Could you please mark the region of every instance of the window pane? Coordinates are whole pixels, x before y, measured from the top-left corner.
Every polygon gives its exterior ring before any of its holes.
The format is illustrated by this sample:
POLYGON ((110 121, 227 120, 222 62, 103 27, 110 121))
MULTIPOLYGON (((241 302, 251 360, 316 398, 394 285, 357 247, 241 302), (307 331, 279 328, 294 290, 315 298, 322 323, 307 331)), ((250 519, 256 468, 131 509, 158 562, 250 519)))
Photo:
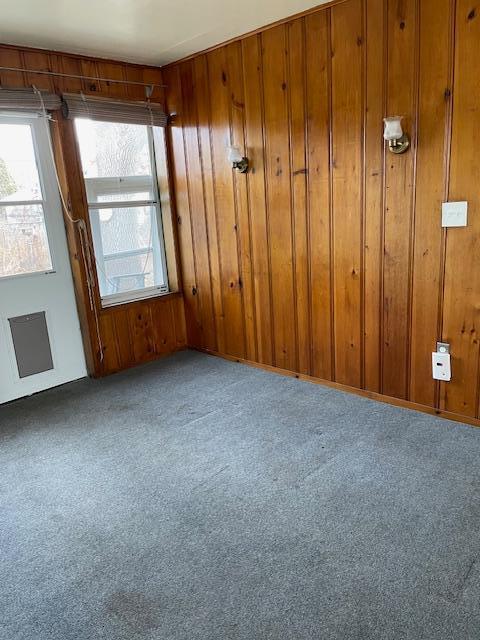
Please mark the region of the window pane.
POLYGON ((147 126, 116 123, 100 122, 82 119, 77 119, 75 123, 78 137, 84 177, 91 178, 138 176, 152 176, 147 126))
POLYGON ((27 124, 21 124, 1 123, 0 128, 0 201, 12 201, 41 200, 42 196, 33 143, 31 127, 27 124))
POLYGON ((52 263, 49 248, 42 205, 26 205, 24 206, 0 206, 0 277, 48 271, 52 269, 52 263))
POLYGON ((92 210, 90 214, 101 293, 102 297, 122 292, 140 290, 147 287, 166 285, 161 258, 156 217, 156 207, 140 207, 92 210))
POLYGON ((157 287, 168 288, 163 246, 161 240, 158 194, 151 150, 148 126, 101 122, 78 119, 75 122, 90 213, 90 218, 100 292, 103 298, 116 294, 129 292, 136 293, 146 288, 157 287), (141 201, 149 201, 151 205, 142 206, 141 201), (96 208, 100 203, 109 208, 96 208))

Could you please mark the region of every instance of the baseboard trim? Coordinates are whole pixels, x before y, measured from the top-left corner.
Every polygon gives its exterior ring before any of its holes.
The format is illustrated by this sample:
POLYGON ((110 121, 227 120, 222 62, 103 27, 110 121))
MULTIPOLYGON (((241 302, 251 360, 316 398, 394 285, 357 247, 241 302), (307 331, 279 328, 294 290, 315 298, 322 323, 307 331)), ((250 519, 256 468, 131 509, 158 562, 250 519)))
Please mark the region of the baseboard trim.
POLYGON ((229 355, 203 348, 191 347, 190 345, 190 349, 234 362, 240 363, 281 375, 287 376, 354 394, 388 404, 440 417, 446 419, 466 424, 471 426, 480 427, 480 419, 474 418, 416 403, 408 400, 400 399, 372 391, 360 389, 339 383, 326 380, 305 374, 298 373, 288 370, 229 355))

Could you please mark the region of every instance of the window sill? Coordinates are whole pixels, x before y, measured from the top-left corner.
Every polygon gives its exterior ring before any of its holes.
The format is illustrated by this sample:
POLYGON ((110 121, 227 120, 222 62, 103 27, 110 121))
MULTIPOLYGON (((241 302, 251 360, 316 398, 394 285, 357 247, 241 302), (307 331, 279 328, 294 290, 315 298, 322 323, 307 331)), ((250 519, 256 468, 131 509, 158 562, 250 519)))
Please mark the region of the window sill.
POLYGON ((155 291, 147 291, 135 298, 123 299, 101 299, 102 310, 107 311, 113 308, 123 307, 133 305, 137 303, 151 301, 158 299, 165 300, 183 296, 181 292, 174 292, 170 291, 164 292, 159 292, 156 288, 155 291))

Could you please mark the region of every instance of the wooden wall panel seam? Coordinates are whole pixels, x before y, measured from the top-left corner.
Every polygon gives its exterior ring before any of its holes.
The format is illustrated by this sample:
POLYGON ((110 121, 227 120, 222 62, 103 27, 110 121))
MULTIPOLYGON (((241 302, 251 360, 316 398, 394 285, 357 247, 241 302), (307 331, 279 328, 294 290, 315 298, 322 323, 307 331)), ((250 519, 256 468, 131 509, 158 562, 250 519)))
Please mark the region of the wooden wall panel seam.
POLYGON ((206 237, 207 247, 208 266, 211 298, 211 311, 213 322, 215 338, 215 343, 218 347, 217 335, 218 336, 217 318, 214 311, 213 290, 211 260, 210 243, 209 231, 207 219, 207 209, 206 190, 205 179, 204 156, 200 132, 200 127, 198 106, 198 102, 197 100, 195 105, 196 109, 196 126, 197 142, 199 150, 199 155, 201 171, 202 187, 204 207, 204 221, 206 237))
POLYGON ((329 206, 330 234, 329 238, 330 272, 330 342, 331 380, 336 380, 335 328, 335 305, 334 301, 335 279, 333 264, 334 264, 334 236, 335 228, 333 194, 333 135, 332 124, 333 118, 332 114, 333 110, 332 97, 332 59, 333 55, 332 46, 332 8, 326 10, 327 22, 327 75, 328 97, 328 117, 329 147, 328 151, 329 157, 329 181, 328 185, 329 197, 329 206))
MULTIPOLYGON (((268 180, 267 173, 267 163, 265 158, 264 163, 265 201, 266 219, 267 245, 269 272, 268 276, 269 280, 270 300, 271 328, 272 360, 272 364, 276 366, 276 348, 274 336, 275 336, 275 318, 273 300, 272 271, 272 257, 270 231, 270 208, 268 198, 268 191, 267 184, 268 180)), ((265 94, 264 71, 264 46, 262 34, 258 34, 260 57, 260 71, 261 85, 260 89, 262 114, 262 129, 263 151, 265 157, 266 155, 266 133, 265 110, 265 94)))
POLYGON ((270 271, 268 259, 268 245, 266 211, 264 146, 263 133, 263 120, 261 98, 261 83, 260 44, 258 36, 253 36, 251 40, 242 41, 241 61, 242 65, 244 112, 244 134, 246 153, 252 167, 246 176, 250 257, 253 315, 257 357, 261 362, 272 363, 271 301, 270 296, 270 271))
POLYGON ((418 143, 418 127, 420 107, 420 45, 421 23, 420 0, 416 0, 415 7, 415 26, 416 30, 415 37, 414 70, 413 88, 414 98, 414 116, 412 120, 411 147, 413 156, 412 177, 412 188, 410 210, 410 226, 408 264, 408 307, 407 311, 408 321, 408 326, 406 352, 406 400, 410 399, 411 391, 410 387, 411 375, 411 363, 413 307, 413 288, 414 266, 415 230, 417 175, 418 143))
POLYGON ((218 250, 221 269, 220 273, 224 315, 223 319, 225 349, 232 355, 245 354, 245 326, 243 310, 242 292, 239 284, 240 276, 238 233, 234 226, 238 223, 236 216, 237 212, 235 207, 236 187, 232 167, 228 160, 226 145, 231 143, 232 129, 232 83, 230 78, 229 59, 230 51, 224 48, 207 55, 211 84, 210 116, 211 120, 213 159, 215 165, 216 197, 216 213, 218 250))
MULTIPOLYGON (((248 223, 249 252, 250 266, 250 281, 249 285, 251 289, 252 301, 253 332, 254 338, 255 360, 257 360, 259 351, 258 341, 257 318, 257 311, 255 285, 254 281, 255 269, 255 258, 252 245, 252 219, 250 199, 249 178, 248 172, 245 177, 245 184, 246 200, 248 223)), ((239 45, 240 66, 242 77, 241 82, 243 97, 243 119, 242 117, 243 148, 245 149, 246 157, 248 157, 245 108, 246 110, 245 87, 243 51, 243 47, 239 45)))
MULTIPOLYGON (((247 322, 245 298, 245 288, 241 241, 240 236, 239 207, 239 195, 240 181, 246 181, 246 176, 237 172, 236 170, 232 170, 233 188, 233 196, 235 223, 235 232, 237 252, 238 272, 239 274, 238 285, 240 289, 240 294, 242 313, 242 318, 244 353, 246 356, 248 349, 247 326, 247 322)), ((230 122, 230 144, 233 144, 235 138, 234 134, 233 111, 236 106, 234 102, 236 97, 233 90, 231 79, 233 76, 232 70, 227 59, 227 64, 230 94, 229 110, 230 122)), ((232 43, 232 47, 238 48, 238 43, 232 43)), ((244 132, 244 114, 242 114, 243 130, 244 132)), ((243 85, 243 76, 240 81, 243 85)), ((242 70, 242 66, 240 66, 240 73, 242 70)))
POLYGON ((361 235, 360 260, 360 272, 361 276, 360 283, 360 388, 365 389, 365 312, 365 255, 366 233, 366 134, 367 125, 366 123, 367 113, 367 5, 366 0, 362 0, 361 6, 362 12, 362 66, 361 99, 362 110, 361 119, 362 134, 361 141, 361 235))
MULTIPOLYGON (((195 291, 191 291, 195 300, 194 304, 196 309, 196 316, 195 320, 198 322, 200 310, 198 296, 196 292, 197 290, 197 270, 196 259, 195 242, 191 220, 191 216, 193 215, 192 208, 190 184, 190 180, 188 168, 189 164, 185 136, 185 127, 182 126, 183 153, 185 159, 186 175, 187 197, 189 213, 189 232, 191 241, 194 272, 194 285, 195 291)), ((183 105, 184 99, 182 81, 179 67, 179 78, 182 103, 183 105)), ((182 119, 182 125, 184 124, 182 119)))
POLYGON ((296 237, 294 206, 295 208, 293 176, 294 169, 292 159, 293 150, 292 135, 292 100, 291 93, 292 89, 291 82, 290 34, 289 28, 285 28, 285 35, 286 40, 285 49, 285 59, 286 73, 287 95, 288 128, 289 138, 289 168, 290 190, 290 208, 291 230, 292 264, 294 315, 294 329, 295 335, 294 339, 295 347, 295 370, 299 371, 299 352, 298 337, 299 333, 298 324, 296 262, 297 264, 295 236, 296 237))
POLYGON ((385 145, 382 138, 384 108, 384 78, 385 36, 384 19, 385 9, 383 0, 365 0, 365 71, 365 101, 364 110, 365 143, 364 226, 363 265, 364 271, 364 298, 363 319, 364 329, 363 354, 364 360, 363 365, 364 385, 367 390, 379 392, 380 383, 380 363, 381 345, 380 324, 381 300, 382 230, 383 196, 384 188, 384 163, 385 145))
MULTIPOLYGON (((216 176, 216 166, 215 155, 213 146, 212 123, 212 112, 211 99, 209 95, 209 133, 211 153, 212 171, 212 178, 214 190, 215 230, 218 243, 220 236, 218 222, 218 206, 217 199, 216 176)), ((219 299, 221 307, 222 318, 224 321, 225 315, 225 308, 223 288, 220 282, 219 293, 219 299)), ((223 269, 222 252, 219 247, 217 258, 218 259, 220 279, 222 277, 223 269)), ((225 345, 224 322, 222 322, 222 331, 220 335, 217 339, 220 340, 223 345, 225 345)), ((209 60, 206 56, 207 76, 209 80, 209 84, 211 84, 211 78, 209 60)))
POLYGON ((301 18, 302 32, 302 48, 304 56, 303 74, 302 78, 303 82, 304 118, 305 127, 304 134, 304 165, 306 173, 305 188, 305 205, 307 266, 307 284, 308 300, 306 313, 307 315, 307 329, 309 338, 308 351, 308 374, 312 374, 312 309, 311 298, 312 294, 311 279, 311 252, 310 215, 309 199, 308 195, 309 191, 309 181, 308 144, 308 113, 307 90, 307 63, 306 58, 307 54, 306 37, 306 23, 305 18, 301 18))
POLYGON ((309 348, 309 372, 312 376, 314 372, 313 362, 314 358, 313 316, 313 303, 312 305, 313 289, 312 283, 313 275, 312 257, 311 208, 311 184, 312 176, 310 156, 310 123, 309 104, 308 71, 309 65, 307 45, 307 37, 306 33, 307 29, 306 19, 302 18, 304 26, 303 31, 304 49, 305 53, 304 78, 305 106, 305 157, 306 179, 306 206, 307 228, 307 244, 308 266, 308 290, 309 294, 308 319, 310 341, 309 348))
MULTIPOLYGON (((385 243, 386 211, 386 191, 387 187, 386 178, 387 156, 388 152, 386 143, 384 143, 384 147, 382 173, 382 206, 380 255, 380 294, 379 319, 379 392, 383 394, 384 388, 384 351, 383 347, 385 338, 384 335, 384 311, 385 289, 385 243)), ((389 0, 386 0, 384 4, 384 23, 383 27, 384 41, 383 45, 384 49, 383 55, 384 61, 384 78, 382 102, 383 104, 383 115, 385 118, 387 114, 388 96, 388 77, 389 55, 389 27, 388 23, 389 5, 389 0)))
MULTIPOLYGON (((211 97, 208 91, 207 101, 208 117, 208 132, 210 148, 211 167, 212 173, 213 197, 213 210, 215 222, 215 242, 217 249, 219 236, 218 225, 217 207, 216 190, 216 174, 212 135, 211 108, 211 97)), ((219 347, 224 346, 224 312, 223 289, 219 281, 218 293, 218 297, 220 316, 222 320, 222 326, 217 335, 217 343, 219 347)), ((208 86, 211 86, 210 71, 207 57, 205 55, 205 60, 206 74, 208 86)), ((222 272, 221 257, 221 251, 218 249, 216 256, 218 264, 218 272, 221 279, 222 272)), ((213 248, 210 242, 209 247, 209 255, 213 248)), ((218 316, 216 319, 216 325, 218 328, 218 316)), ((211 230, 208 238, 212 238, 211 230)))
MULTIPOLYGON (((449 81, 447 89, 448 93, 448 104, 444 135, 445 139, 444 168, 444 201, 449 201, 450 191, 451 155, 454 97, 453 95, 455 83, 455 45, 457 0, 451 0, 450 5, 449 28, 449 81)), ((438 292, 438 310, 437 335, 438 339, 444 340, 444 310, 446 257, 447 249, 448 232, 445 227, 442 234, 441 255, 439 268, 440 272, 438 292)), ((435 387, 435 406, 440 409, 442 393, 442 386, 441 382, 436 382, 435 387)))

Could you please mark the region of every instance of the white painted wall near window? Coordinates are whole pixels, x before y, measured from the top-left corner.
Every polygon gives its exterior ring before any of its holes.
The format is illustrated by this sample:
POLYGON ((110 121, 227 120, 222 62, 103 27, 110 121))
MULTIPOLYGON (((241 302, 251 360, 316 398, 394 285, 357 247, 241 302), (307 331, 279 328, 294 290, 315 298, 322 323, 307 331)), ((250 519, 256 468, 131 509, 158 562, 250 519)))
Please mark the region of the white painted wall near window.
POLYGON ((0 113, 0 403, 40 391, 85 376, 86 368, 66 241, 65 230, 49 141, 48 123, 40 117, 0 113), (36 348, 43 353, 35 354, 36 348))

